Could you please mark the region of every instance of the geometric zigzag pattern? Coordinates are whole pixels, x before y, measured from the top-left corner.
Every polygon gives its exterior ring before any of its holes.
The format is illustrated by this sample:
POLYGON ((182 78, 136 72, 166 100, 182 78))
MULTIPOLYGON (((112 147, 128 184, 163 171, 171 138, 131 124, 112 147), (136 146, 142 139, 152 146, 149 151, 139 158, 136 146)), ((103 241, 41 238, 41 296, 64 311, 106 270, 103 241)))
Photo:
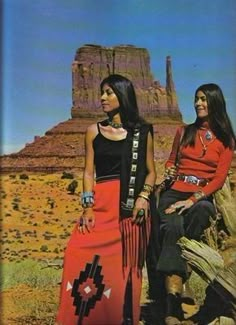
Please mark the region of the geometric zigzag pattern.
MULTIPOLYGON (((100 257, 99 255, 95 255, 93 259, 92 263, 87 263, 85 267, 84 271, 81 271, 79 276, 76 280, 75 278, 72 288, 71 296, 74 297, 73 304, 76 307, 75 314, 79 316, 78 325, 81 325, 83 320, 84 316, 88 316, 91 309, 95 307, 97 301, 101 300, 103 292, 104 292, 105 284, 102 283, 103 279, 103 275, 101 275, 102 266, 98 265, 100 257), (91 283, 93 284, 93 288, 91 289, 91 283), (91 295, 92 290, 93 292, 91 295)), ((109 291, 105 294, 109 296, 109 291)))

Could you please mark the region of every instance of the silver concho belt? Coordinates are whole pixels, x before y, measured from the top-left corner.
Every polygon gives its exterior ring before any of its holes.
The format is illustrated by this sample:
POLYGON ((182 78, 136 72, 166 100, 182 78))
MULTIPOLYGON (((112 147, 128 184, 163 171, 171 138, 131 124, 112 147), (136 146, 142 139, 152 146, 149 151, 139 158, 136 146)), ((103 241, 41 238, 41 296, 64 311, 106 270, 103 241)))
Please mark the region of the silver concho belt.
POLYGON ((127 210, 133 209, 135 200, 134 197, 135 184, 136 180, 136 176, 138 157, 138 151, 140 134, 140 130, 138 128, 134 130, 133 140, 132 147, 132 157, 131 164, 130 175, 128 191, 128 196, 126 202, 127 203, 123 202, 121 203, 123 209, 129 209, 127 210))

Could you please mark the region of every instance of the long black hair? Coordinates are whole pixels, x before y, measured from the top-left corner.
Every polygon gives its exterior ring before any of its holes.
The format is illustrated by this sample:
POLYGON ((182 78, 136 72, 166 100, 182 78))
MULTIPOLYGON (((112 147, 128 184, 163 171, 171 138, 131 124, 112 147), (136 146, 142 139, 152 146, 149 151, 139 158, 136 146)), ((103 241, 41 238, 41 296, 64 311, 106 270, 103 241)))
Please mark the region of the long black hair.
MULTIPOLYGON (((208 113, 207 120, 210 128, 218 139, 223 143, 225 147, 234 148, 236 139, 234 131, 229 117, 226 110, 226 104, 223 93, 221 89, 218 85, 213 83, 205 84, 198 87, 195 92, 195 99, 198 91, 202 91, 206 97, 208 108, 208 113)), ((182 145, 185 146, 189 145, 192 146, 195 144, 195 138, 198 127, 202 123, 202 119, 198 118, 193 124, 188 125, 185 129, 185 133, 182 141, 182 145)))
POLYGON ((111 74, 102 81, 100 85, 101 93, 105 84, 112 88, 118 99, 120 105, 119 110, 121 121, 124 127, 128 129, 132 129, 136 126, 146 123, 144 119, 139 115, 139 111, 135 92, 134 87, 131 81, 125 77, 121 75, 117 74, 111 74))

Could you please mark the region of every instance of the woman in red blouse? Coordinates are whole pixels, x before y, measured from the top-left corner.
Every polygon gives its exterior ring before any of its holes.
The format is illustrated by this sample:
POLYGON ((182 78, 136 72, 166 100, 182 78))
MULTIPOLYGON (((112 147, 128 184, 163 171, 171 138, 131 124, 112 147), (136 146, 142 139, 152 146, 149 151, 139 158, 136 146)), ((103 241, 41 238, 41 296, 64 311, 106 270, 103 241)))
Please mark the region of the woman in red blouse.
POLYGON ((173 325, 180 324, 183 317, 183 312, 181 308, 181 296, 183 284, 188 277, 188 272, 186 263, 182 257, 180 248, 176 243, 180 237, 185 236, 191 239, 200 240, 204 230, 209 226, 209 217, 215 215, 215 209, 212 200, 212 194, 223 186, 232 161, 235 144, 235 135, 230 120, 226 111, 226 106, 223 94, 219 86, 215 84, 205 84, 196 89, 194 103, 197 117, 194 123, 178 129, 173 143, 172 150, 166 165, 166 174, 174 177, 175 181, 169 190, 164 191, 161 196, 158 211, 158 215, 160 219, 160 228, 161 250, 157 265, 157 270, 165 277, 165 286, 167 294, 165 323, 173 325), (175 168, 176 159, 178 154, 178 163, 175 168))

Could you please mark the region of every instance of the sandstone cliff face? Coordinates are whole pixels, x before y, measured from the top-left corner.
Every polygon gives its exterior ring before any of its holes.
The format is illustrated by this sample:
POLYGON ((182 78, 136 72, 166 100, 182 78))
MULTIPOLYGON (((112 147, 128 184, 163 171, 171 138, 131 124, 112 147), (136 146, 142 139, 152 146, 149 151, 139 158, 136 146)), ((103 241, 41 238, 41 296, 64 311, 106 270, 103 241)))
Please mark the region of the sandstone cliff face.
POLYGON ((162 86, 159 81, 155 81, 150 70, 150 59, 148 51, 144 48, 138 48, 130 45, 122 46, 117 46, 110 48, 92 45, 85 45, 77 50, 72 66, 72 79, 73 89, 72 91, 73 105, 71 112, 72 118, 88 116, 101 113, 100 96, 100 91, 99 86, 101 81, 110 74, 115 73, 123 75, 130 79, 134 85, 141 114, 145 116, 153 117, 162 116, 169 116, 181 120, 181 114, 179 110, 175 88, 172 76, 171 59, 168 55, 166 62, 166 86, 162 86))
POLYGON ((105 117, 100 106, 100 91, 99 86, 102 79, 112 73, 116 73, 121 74, 131 79, 135 87, 141 114, 154 125, 155 141, 155 159, 164 161, 169 153, 172 140, 178 125, 182 124, 182 118, 179 110, 176 93, 172 76, 171 63, 171 58, 167 56, 166 67, 166 86, 162 86, 159 81, 154 81, 150 68, 150 59, 148 51, 144 48, 138 48, 130 45, 122 46, 117 46, 110 48, 92 45, 85 45, 77 50, 72 66, 72 98, 73 106, 71 112, 72 118, 66 121, 62 122, 48 130, 43 137, 36 136, 33 142, 26 144, 24 148, 17 153, 0 157, 1 172, 16 172, 21 171, 44 172, 53 172, 65 170, 82 170, 84 166, 84 134, 88 125, 96 121, 105 117), (166 126, 160 119, 162 116, 167 119, 166 126))
MULTIPOLYGON (((60 123, 46 132, 44 136, 40 137, 36 137, 32 143, 28 143, 24 148, 17 153, 0 157, 1 172, 19 172, 23 171, 34 172, 41 172, 52 173, 67 170, 78 172, 83 170, 84 166, 84 156, 85 152, 84 147, 84 135, 88 125, 96 121, 95 119, 87 118, 73 118, 60 123)), ((164 161, 167 157, 170 151, 172 140, 178 125, 177 122, 166 125, 160 125, 154 124, 155 154, 156 161, 164 161)))

